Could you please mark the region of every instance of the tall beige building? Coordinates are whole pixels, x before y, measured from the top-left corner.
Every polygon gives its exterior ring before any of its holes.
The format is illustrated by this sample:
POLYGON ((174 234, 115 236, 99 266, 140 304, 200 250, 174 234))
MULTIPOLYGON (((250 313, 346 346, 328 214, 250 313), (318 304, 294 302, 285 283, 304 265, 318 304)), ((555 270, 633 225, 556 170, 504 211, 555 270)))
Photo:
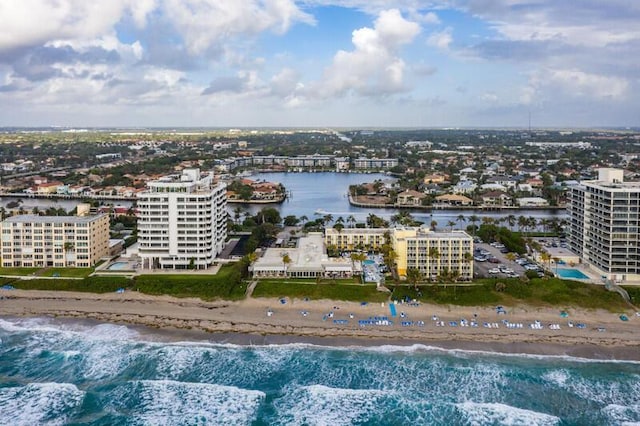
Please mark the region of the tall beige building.
POLYGON ((54 216, 20 215, 7 218, 0 225, 2 234, 1 245, 3 267, 92 267, 101 258, 108 255, 109 225, 108 214, 89 216, 54 216))

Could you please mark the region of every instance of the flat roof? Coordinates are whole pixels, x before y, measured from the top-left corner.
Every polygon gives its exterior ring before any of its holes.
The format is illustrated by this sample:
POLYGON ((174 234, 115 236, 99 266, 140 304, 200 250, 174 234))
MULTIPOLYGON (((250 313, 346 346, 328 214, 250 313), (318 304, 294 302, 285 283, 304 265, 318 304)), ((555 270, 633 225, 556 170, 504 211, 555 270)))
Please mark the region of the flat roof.
POLYGON ((102 214, 87 216, 43 216, 30 214, 28 215, 20 215, 9 217, 4 220, 5 223, 88 223, 106 215, 107 214, 102 214))

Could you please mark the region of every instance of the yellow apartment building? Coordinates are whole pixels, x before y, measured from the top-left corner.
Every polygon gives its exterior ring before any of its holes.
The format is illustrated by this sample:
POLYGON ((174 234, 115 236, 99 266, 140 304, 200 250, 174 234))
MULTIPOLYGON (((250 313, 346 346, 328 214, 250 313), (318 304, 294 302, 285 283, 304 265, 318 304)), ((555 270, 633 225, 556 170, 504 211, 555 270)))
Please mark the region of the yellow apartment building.
POLYGON ((20 215, 7 218, 0 225, 2 236, 0 243, 3 267, 92 267, 101 258, 109 254, 109 218, 107 214, 88 216, 54 216, 20 215))

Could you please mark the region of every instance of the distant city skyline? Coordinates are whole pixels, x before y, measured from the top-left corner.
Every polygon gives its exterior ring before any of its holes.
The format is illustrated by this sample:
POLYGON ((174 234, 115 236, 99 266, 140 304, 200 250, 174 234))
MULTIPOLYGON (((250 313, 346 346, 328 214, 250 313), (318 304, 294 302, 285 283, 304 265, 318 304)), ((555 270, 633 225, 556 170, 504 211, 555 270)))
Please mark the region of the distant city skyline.
POLYGON ((640 85, 640 2, 621 0, 598 1, 516 0, 121 0, 90 2, 84 0, 0 0, 0 126, 144 127, 529 127, 529 116, 533 127, 638 127, 639 98, 635 95, 640 85))

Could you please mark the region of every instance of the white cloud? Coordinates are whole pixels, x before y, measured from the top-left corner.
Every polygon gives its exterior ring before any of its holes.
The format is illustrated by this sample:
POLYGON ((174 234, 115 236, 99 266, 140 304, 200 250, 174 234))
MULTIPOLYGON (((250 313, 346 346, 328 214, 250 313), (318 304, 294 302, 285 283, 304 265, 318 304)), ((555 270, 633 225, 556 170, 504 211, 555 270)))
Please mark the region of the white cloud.
POLYGON ((0 51, 24 47, 41 45, 54 40, 68 40, 94 38, 113 32, 114 25, 119 22, 126 11, 132 11, 135 21, 142 25, 154 5, 153 1, 123 0, 95 1, 77 0, 59 0, 55 1, 39 0, 22 0, 18 1, 0 1, 0 51))
POLYGON ((630 85, 626 79, 589 73, 574 69, 546 69, 535 73, 530 77, 529 84, 522 92, 521 99, 524 104, 529 104, 541 99, 557 97, 558 93, 571 98, 588 98, 596 100, 607 100, 620 101, 626 98, 630 85))
POLYGON ((435 32, 430 35, 427 39, 427 44, 436 48, 444 50, 448 50, 450 45, 453 41, 452 31, 453 33, 452 27, 448 27, 440 32, 435 32))
POLYGON ((640 13, 640 3, 635 1, 621 0, 570 2, 552 0, 466 0, 458 2, 460 7, 489 22, 497 32, 508 40, 527 41, 561 41, 567 44, 577 46, 602 47, 612 44, 629 42, 640 38, 640 29, 637 24, 640 13))
POLYGON ((420 32, 419 24, 404 19, 397 9, 391 9, 380 13, 374 24, 374 28, 367 27, 356 30, 352 33, 352 39, 355 49, 351 51, 338 51, 333 59, 333 63, 325 70, 321 81, 316 84, 314 89, 315 95, 322 97, 341 95, 351 91, 364 95, 379 94, 388 94, 404 90, 403 78, 405 63, 399 56, 399 51, 402 46, 411 42, 420 32))
POLYGON ((419 20, 422 22, 426 24, 440 24, 441 22, 438 16, 433 12, 429 12, 425 14, 421 16, 420 16, 419 20))
POLYGON ((315 23, 313 17, 301 11, 292 0, 165 0, 164 8, 167 18, 171 20, 178 31, 184 39, 188 51, 193 54, 199 54, 219 44, 224 40, 241 35, 254 35, 267 30, 283 33, 295 22, 315 23))

